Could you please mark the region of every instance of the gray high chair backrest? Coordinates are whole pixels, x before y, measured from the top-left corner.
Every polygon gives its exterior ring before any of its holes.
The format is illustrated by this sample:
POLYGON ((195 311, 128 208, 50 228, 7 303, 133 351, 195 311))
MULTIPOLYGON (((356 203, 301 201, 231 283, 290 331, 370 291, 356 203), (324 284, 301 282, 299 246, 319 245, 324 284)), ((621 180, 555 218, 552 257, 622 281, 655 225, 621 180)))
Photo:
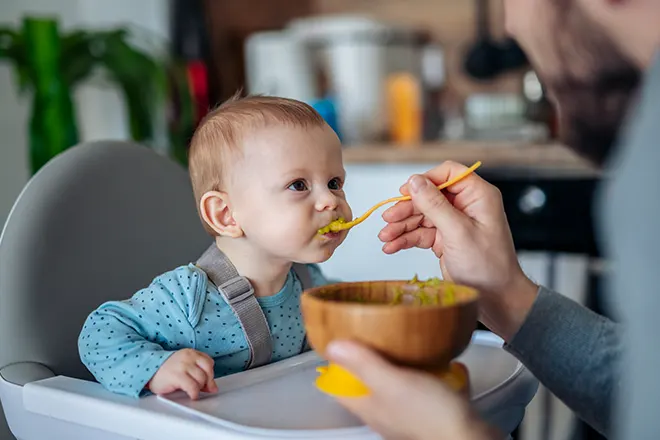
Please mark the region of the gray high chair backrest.
POLYGON ((92 377, 80 361, 77 349, 77 339, 86 316, 105 301, 128 298, 162 272, 196 260, 211 242, 198 218, 187 171, 183 167, 143 146, 127 142, 103 141, 76 146, 52 160, 31 179, 17 200, 8 218, 0 240, 0 372, 5 380, 16 382, 31 381, 28 370, 16 375, 8 365, 25 362, 41 363, 55 374, 88 379, 92 377))

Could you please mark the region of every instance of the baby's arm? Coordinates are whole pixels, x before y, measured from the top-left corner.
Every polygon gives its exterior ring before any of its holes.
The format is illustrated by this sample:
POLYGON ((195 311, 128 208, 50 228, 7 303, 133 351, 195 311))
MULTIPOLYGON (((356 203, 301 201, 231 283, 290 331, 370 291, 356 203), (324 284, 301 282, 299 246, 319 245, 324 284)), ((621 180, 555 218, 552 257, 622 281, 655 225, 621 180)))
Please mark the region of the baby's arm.
POLYGON ((155 321, 135 304, 135 297, 125 302, 113 302, 104 304, 87 318, 78 340, 79 352, 82 362, 102 385, 111 391, 136 397, 142 393, 146 384, 157 370, 174 352, 165 350, 154 338, 150 338, 155 321))
POLYGON ((82 361, 100 383, 113 392, 138 397, 159 368, 176 352, 184 348, 194 347, 194 331, 189 318, 192 310, 199 306, 200 302, 198 290, 205 293, 205 284, 198 289, 200 281, 198 274, 185 267, 165 274, 158 278, 148 287, 136 293, 131 299, 124 301, 114 301, 103 304, 87 318, 78 341, 80 357, 82 361))

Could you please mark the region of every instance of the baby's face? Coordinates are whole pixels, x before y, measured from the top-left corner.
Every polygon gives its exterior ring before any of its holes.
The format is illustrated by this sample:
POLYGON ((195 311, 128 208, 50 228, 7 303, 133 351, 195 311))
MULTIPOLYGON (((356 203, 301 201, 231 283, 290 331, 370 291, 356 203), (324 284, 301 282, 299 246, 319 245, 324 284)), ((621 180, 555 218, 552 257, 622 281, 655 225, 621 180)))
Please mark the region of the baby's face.
POLYGON ((234 218, 244 231, 246 239, 264 251, 268 256, 300 263, 316 263, 326 261, 346 237, 347 231, 321 236, 317 234, 318 229, 341 217, 351 220, 352 213, 346 201, 343 186, 345 178, 340 141, 329 126, 302 129, 294 127, 277 126, 256 130, 244 141, 243 156, 231 167, 228 192, 234 218))

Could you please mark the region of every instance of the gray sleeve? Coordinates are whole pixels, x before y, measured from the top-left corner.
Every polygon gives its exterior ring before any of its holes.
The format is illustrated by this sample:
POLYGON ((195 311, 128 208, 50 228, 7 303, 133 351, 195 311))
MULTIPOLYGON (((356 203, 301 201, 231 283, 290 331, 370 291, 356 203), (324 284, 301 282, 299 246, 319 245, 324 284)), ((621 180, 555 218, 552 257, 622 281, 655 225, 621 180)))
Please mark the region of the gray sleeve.
POLYGON ((660 351, 658 347, 660 298, 660 271, 658 267, 658 254, 660 247, 660 203, 657 198, 660 187, 660 174, 657 167, 660 162, 660 53, 656 53, 652 69, 647 74, 640 101, 617 156, 613 157, 609 165, 613 177, 606 182, 600 199, 602 208, 600 215, 605 248, 614 270, 609 289, 610 299, 617 309, 626 328, 624 367, 622 374, 621 393, 616 403, 614 423, 618 426, 616 439, 656 439, 660 437, 660 351))
POLYGON ((613 394, 618 386, 619 371, 618 366, 621 357, 622 345, 622 331, 620 325, 597 314, 566 297, 542 287, 526 320, 518 332, 505 348, 519 359, 537 378, 548 389, 559 398, 579 416, 605 436, 610 433, 610 417, 613 394))

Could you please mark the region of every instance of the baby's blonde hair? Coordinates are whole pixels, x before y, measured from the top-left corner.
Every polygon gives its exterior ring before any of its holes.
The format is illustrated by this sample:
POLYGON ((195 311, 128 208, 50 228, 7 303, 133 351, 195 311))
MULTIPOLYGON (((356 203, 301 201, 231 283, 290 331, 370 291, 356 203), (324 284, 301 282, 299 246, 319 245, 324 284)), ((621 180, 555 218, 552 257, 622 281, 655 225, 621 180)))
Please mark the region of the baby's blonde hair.
MULTIPOLYGON (((209 191, 221 191, 223 176, 228 172, 231 162, 231 155, 241 153, 241 144, 247 131, 266 127, 271 124, 282 124, 302 128, 323 126, 326 122, 312 107, 303 102, 287 98, 264 96, 253 96, 241 97, 239 92, 206 115, 200 123, 192 137, 188 154, 189 171, 196 204, 199 211, 202 196, 209 191)), ((205 228, 212 236, 218 235, 202 218, 200 212, 200 217, 205 228)))

